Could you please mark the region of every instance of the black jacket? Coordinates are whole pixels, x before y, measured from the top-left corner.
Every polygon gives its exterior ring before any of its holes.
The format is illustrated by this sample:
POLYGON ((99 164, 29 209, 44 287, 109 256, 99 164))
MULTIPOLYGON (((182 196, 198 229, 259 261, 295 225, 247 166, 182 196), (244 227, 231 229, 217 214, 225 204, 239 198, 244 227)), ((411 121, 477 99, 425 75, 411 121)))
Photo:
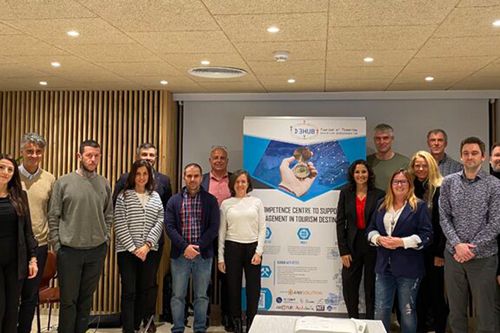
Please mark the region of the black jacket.
MULTIPOLYGON (((358 230, 356 222, 357 218, 356 213, 356 192, 350 184, 341 189, 340 195, 337 208, 337 236, 339 251, 341 256, 351 254, 351 255, 357 250, 352 247, 354 247, 354 241, 358 230)), ((367 192, 365 208, 365 225, 367 228, 371 217, 376 208, 378 200, 384 196, 384 191, 375 188, 367 192)))
MULTIPOLYGON (((30 214, 28 208, 28 214, 25 216, 18 217, 18 246, 17 250, 18 262, 18 279, 20 280, 26 278, 28 275, 28 264, 31 257, 36 257, 36 251, 38 244, 33 234, 31 221, 30 214)), ((27 192, 23 191, 22 193, 24 201, 28 202, 27 192)), ((45 267, 38 267, 39 270, 43 270, 45 267)))

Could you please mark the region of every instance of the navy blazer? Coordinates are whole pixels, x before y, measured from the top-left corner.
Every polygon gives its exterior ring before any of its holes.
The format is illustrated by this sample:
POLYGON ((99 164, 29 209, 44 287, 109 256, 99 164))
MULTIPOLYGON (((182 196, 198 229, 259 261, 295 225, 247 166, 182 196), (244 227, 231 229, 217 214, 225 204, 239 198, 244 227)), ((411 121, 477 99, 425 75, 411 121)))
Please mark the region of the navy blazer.
MULTIPOLYGON (((407 237, 415 234, 419 236, 422 241, 420 245, 419 249, 404 249, 402 246, 394 250, 388 249, 381 246, 377 246, 377 259, 375 269, 376 274, 391 274, 396 277, 417 278, 424 276, 425 272, 424 259, 424 251, 420 250, 430 245, 432 241, 433 231, 429 211, 425 202, 418 199, 416 211, 412 211, 411 206, 407 203, 400 216, 392 233, 392 237, 407 237)), ((373 214, 369 227, 367 229, 367 234, 373 231, 378 231, 381 236, 387 236, 383 221, 386 211, 385 208, 378 210, 373 214)), ((384 201, 380 200, 378 207, 384 201)))
MULTIPOLYGON (((210 258, 214 256, 214 250, 213 243, 218 234, 220 222, 220 213, 218 203, 216 197, 212 195, 201 187, 199 194, 201 196, 202 212, 202 217, 201 236, 198 243, 201 255, 205 259, 210 258)), ((182 238, 182 228, 181 209, 184 190, 169 199, 165 213, 165 227, 167 234, 171 240, 171 249, 170 256, 175 259, 182 255, 189 244, 182 238)))
MULTIPOLYGON (((359 230, 357 226, 356 199, 356 190, 349 184, 341 189, 337 209, 336 227, 337 231, 337 238, 340 255, 342 256, 356 253, 356 249, 354 247, 355 238, 359 230)), ((366 227, 368 227, 371 217, 377 206, 377 202, 384 197, 384 191, 375 188, 367 191, 365 207, 365 214, 364 218, 366 227)), ((362 230, 363 234, 364 236, 364 230, 362 230)))

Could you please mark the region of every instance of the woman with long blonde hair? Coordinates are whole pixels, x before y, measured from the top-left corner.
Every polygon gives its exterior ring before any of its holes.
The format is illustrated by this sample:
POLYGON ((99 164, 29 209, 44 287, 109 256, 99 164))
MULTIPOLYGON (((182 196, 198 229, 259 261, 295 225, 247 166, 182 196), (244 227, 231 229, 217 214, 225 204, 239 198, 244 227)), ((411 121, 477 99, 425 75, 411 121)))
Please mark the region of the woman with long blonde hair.
POLYGON ((415 333, 417 328, 416 301, 420 282, 425 273, 423 249, 432 242, 432 227, 428 210, 425 202, 416 198, 414 191, 413 179, 410 173, 403 168, 393 173, 384 199, 372 216, 370 225, 367 229, 368 241, 373 245, 377 246, 377 258, 375 270, 376 275, 375 290, 375 319, 382 321, 386 330, 390 331, 391 312, 394 302, 394 296, 398 297, 398 304, 401 314, 401 327, 403 333, 415 333))
POLYGON ((425 151, 418 151, 412 156, 409 166, 409 172, 413 175, 414 179, 415 195, 426 202, 431 218, 433 230, 433 241, 431 245, 424 250, 424 255, 426 275, 422 280, 417 300, 417 324, 419 332, 435 331, 437 333, 444 333, 446 330, 446 321, 449 310, 444 297, 444 252, 446 240, 439 223, 439 200, 440 188, 443 178, 440 173, 437 163, 431 154, 425 151))

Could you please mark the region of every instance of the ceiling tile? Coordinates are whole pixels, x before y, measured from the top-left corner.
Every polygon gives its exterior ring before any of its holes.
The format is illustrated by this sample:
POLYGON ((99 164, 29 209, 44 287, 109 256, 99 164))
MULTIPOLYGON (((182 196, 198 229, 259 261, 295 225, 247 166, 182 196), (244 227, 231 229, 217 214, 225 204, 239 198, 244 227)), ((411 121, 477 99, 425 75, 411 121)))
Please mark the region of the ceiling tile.
POLYGON ((332 67, 369 66, 388 66, 403 65, 407 64, 416 52, 412 50, 374 50, 352 51, 334 49, 329 51, 327 57, 327 66, 332 67), (374 58, 374 62, 370 63, 364 63, 363 59, 366 57, 370 57, 374 58))
POLYGON ((327 80, 369 80, 392 79, 402 70, 403 66, 362 66, 358 67, 327 67, 327 80))
POLYGON ((97 43, 108 44, 113 43, 118 44, 131 43, 135 42, 125 34, 105 21, 99 18, 88 18, 84 19, 63 19, 41 20, 25 20, 9 21, 11 25, 29 34, 52 44, 61 46, 70 45, 95 44, 97 43), (70 37, 65 33, 70 30, 77 30, 81 35, 77 38, 70 37))
POLYGON ((143 45, 148 48, 159 53, 199 53, 203 54, 214 53, 231 53, 235 51, 233 47, 223 32, 219 31, 184 31, 182 32, 158 32, 130 33, 129 35, 143 45))
POLYGON ((282 75, 314 74, 318 74, 323 75, 325 65, 324 61, 320 60, 305 60, 303 61, 290 61, 279 63, 274 61, 266 62, 249 62, 251 69, 257 76, 282 75))
POLYGON ((449 85, 462 79, 473 73, 469 71, 449 72, 441 71, 427 72, 429 71, 421 72, 411 72, 404 70, 394 79, 393 83, 413 83, 425 86, 426 84, 430 87, 434 85, 449 85), (430 82, 425 81, 425 77, 433 75, 434 81, 430 82))
POLYGON ((17 18, 13 10, 11 9, 6 0, 0 0, 0 9, 1 7, 0 14, 0 20, 10 20, 17 19, 17 18))
POLYGON ((40 77, 47 76, 47 73, 42 72, 34 69, 28 66, 21 64, 9 63, 0 64, 0 76, 2 79, 30 77, 40 77))
POLYGON ((85 0, 84 4, 100 16, 110 22, 115 26, 126 32, 147 32, 176 31, 188 31, 219 30, 218 26, 215 21, 201 1, 185 0, 140 1, 134 0, 122 0, 118 2, 113 1, 91 0, 85 0))
POLYGON ((496 28, 492 26, 493 21, 500 19, 500 6, 490 7, 486 10, 482 7, 460 8, 455 9, 438 28, 432 37, 450 37, 473 36, 500 36, 500 28, 496 28))
POLYGON ((212 14, 258 14, 285 13, 326 12, 328 9, 328 0, 254 0, 250 1, 246 0, 233 0, 229 1, 211 0, 202 0, 212 14))
POLYGON ((480 7, 499 6, 500 4, 500 0, 461 0, 457 7, 480 7))
POLYGON ((324 91, 324 75, 297 74, 292 76, 288 75, 282 75, 260 76, 259 79, 267 91, 291 92, 296 91, 316 91, 320 92, 324 91), (291 84, 287 82, 289 78, 293 78, 297 81, 295 83, 291 84))
POLYGON ((391 80, 385 79, 378 80, 326 80, 326 91, 372 91, 376 90, 381 91, 385 90, 388 85, 390 84, 391 80))
POLYGON ((293 42, 239 42, 235 44, 236 47, 247 61, 269 61, 274 59, 273 55, 275 51, 289 51, 289 60, 320 60, 324 59, 326 50, 326 41, 295 41, 293 42))
POLYGON ((389 86, 386 90, 389 91, 401 91, 424 90, 445 90, 449 88, 450 87, 450 83, 446 82, 442 83, 436 82, 431 82, 433 83, 429 84, 426 82, 407 82, 405 83, 394 83, 389 86))
POLYGON ((6 24, 4 24, 0 22, 0 35, 22 35, 23 33, 13 28, 6 24))
POLYGON ((142 62, 110 62, 108 63, 101 63, 100 65, 113 72, 119 75, 124 76, 137 76, 160 75, 181 75, 180 72, 170 65, 164 62, 150 62, 146 63, 142 62))
POLYGON ((137 44, 88 44, 84 45, 69 45, 65 46, 65 49, 72 53, 85 58, 92 62, 134 62, 141 61, 146 63, 149 62, 156 62, 161 61, 161 59, 148 50, 137 44))
POLYGON ((444 72, 475 71, 486 65, 496 59, 496 57, 490 56, 484 56, 480 57, 449 57, 427 58, 413 58, 405 68, 405 71, 412 72, 427 72, 431 73, 436 72, 444 72))
POLYGON ((19 0, 4 0, 4 5, 2 6, 2 10, 7 6, 12 14, 18 19, 44 19, 67 18, 74 18, 95 17, 96 15, 75 1, 69 0, 37 0, 33 1, 19 0))
POLYGON ((330 1, 330 26, 384 26, 399 25, 403 26, 416 25, 432 25, 439 24, 454 7, 458 2, 458 0, 408 0, 404 1, 398 0, 371 0, 367 1, 330 1))
POLYGON ((493 36, 489 37, 468 37, 446 38, 431 38, 419 51, 415 57, 462 57, 485 56, 500 56, 500 48, 497 46, 500 45, 500 36, 493 36))
POLYGON ((47 76, 49 77, 37 78, 14 78, 10 79, 0 80, 0 90, 44 90, 69 89, 73 88, 75 83, 71 81, 54 77, 47 76), (46 86, 41 86, 38 82, 42 80, 46 80, 49 84, 46 86))
POLYGON ((258 41, 274 42, 277 41, 301 41, 326 40, 327 24, 327 13, 304 13, 302 14, 273 14, 251 15, 219 15, 215 16, 222 29, 233 42, 258 41), (281 28, 280 32, 273 34, 267 32, 266 29, 273 24, 281 28))
POLYGON ((454 84, 450 89, 459 90, 500 90, 500 76, 490 76, 474 75, 465 79, 454 84))
POLYGON ((244 82, 234 81, 228 82, 230 81, 222 82, 208 82, 199 82, 200 86, 204 88, 208 92, 265 92, 264 87, 257 82, 244 82))
POLYGON ((418 50, 425 42, 429 38, 436 27, 434 26, 393 26, 375 27, 348 27, 330 28, 328 39, 328 50, 340 49, 346 50, 418 50))
POLYGON ((10 56, 25 55, 50 55, 67 54, 62 50, 57 48, 31 37, 24 35, 0 35, 0 55, 10 56))

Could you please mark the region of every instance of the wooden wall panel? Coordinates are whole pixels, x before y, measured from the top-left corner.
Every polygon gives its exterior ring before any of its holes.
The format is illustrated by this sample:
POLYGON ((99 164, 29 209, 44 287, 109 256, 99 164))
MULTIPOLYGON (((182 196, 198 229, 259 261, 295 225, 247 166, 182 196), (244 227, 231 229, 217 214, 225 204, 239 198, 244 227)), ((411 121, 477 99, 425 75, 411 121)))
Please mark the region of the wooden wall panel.
MULTIPOLYGON (((8 153, 16 157, 20 157, 20 139, 25 132, 36 132, 46 137, 47 145, 42 166, 57 177, 75 170, 77 166, 76 154, 78 150, 79 143, 85 139, 95 139, 102 145, 102 158, 98 172, 109 180, 112 187, 121 174, 129 170, 135 158, 136 147, 142 142, 152 142, 158 149, 158 170, 170 176, 173 184, 176 184, 177 146, 177 112, 172 101, 172 95, 165 91, 14 91, 0 93, 0 152, 8 153)), ((119 312, 120 285, 113 239, 105 263, 105 268, 94 297, 93 306, 94 313, 112 313, 119 312)), ((158 275, 162 277, 167 269, 168 259, 165 255, 158 275)), ((161 308, 161 296, 157 306, 161 308)))

